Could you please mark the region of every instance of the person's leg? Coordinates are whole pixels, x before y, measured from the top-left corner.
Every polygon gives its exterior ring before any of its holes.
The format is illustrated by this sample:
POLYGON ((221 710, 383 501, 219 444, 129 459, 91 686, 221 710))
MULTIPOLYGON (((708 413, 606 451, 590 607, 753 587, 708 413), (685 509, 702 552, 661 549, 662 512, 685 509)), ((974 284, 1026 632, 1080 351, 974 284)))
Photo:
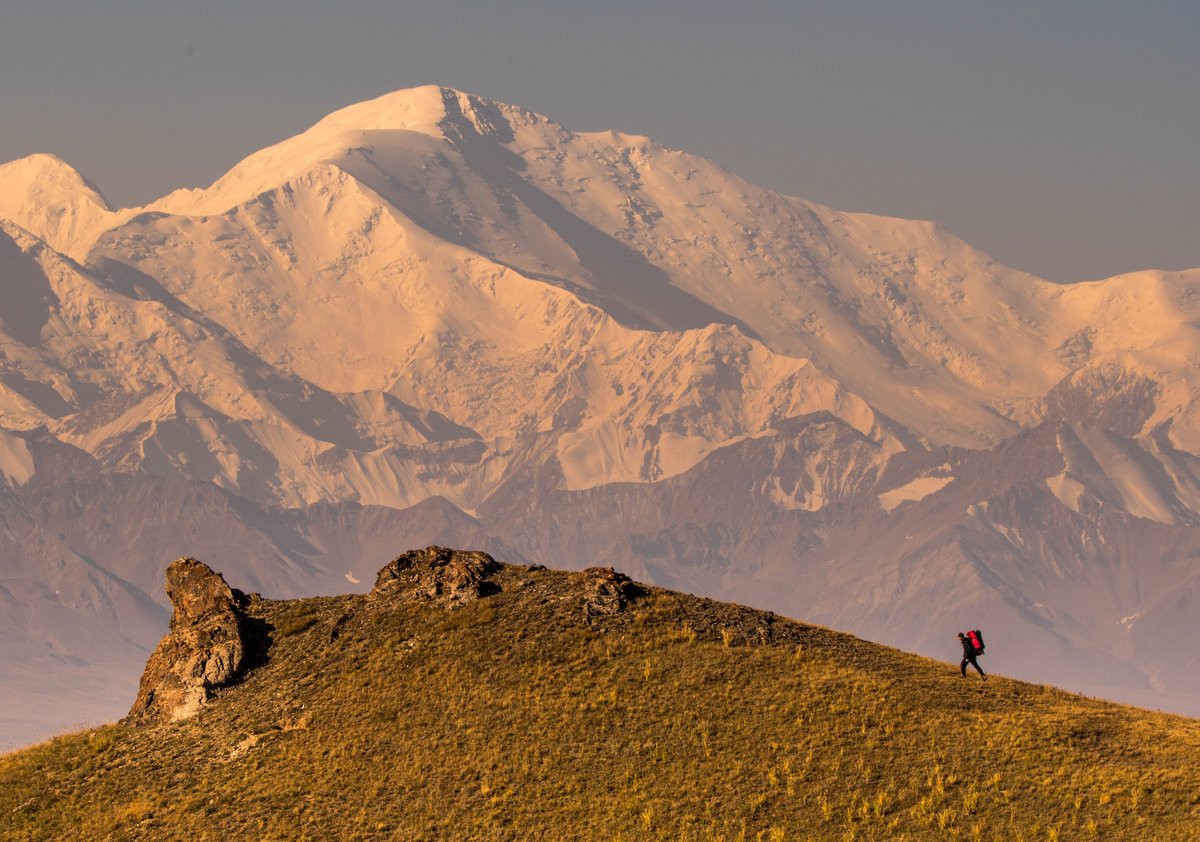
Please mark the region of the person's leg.
POLYGON ((965 677, 968 660, 965 657, 960 664, 960 670, 962 677, 965 677))
MULTIPOLYGON (((972 657, 970 660, 971 665, 975 668, 978 673, 985 678, 987 677, 984 672, 977 662, 976 658, 972 657)), ((964 673, 965 675, 965 668, 964 673)))

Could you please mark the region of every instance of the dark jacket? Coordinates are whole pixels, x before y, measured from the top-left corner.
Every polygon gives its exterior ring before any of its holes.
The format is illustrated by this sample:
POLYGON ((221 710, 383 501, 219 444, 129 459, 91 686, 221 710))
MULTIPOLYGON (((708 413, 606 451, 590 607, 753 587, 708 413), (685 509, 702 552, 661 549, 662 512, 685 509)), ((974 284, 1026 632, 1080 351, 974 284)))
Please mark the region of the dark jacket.
POLYGON ((971 641, 970 638, 964 635, 960 640, 963 650, 963 655, 964 659, 972 661, 975 660, 977 654, 971 641))

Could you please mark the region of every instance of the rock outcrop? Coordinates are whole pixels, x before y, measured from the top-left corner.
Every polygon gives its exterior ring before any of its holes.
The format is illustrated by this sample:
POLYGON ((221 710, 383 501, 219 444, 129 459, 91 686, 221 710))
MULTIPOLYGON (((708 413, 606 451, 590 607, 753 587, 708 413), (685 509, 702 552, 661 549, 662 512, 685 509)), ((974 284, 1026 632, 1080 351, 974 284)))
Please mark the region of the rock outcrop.
POLYGON ((166 570, 166 592, 174 607, 169 633, 164 637, 148 661, 142 677, 137 697, 127 719, 138 724, 180 720, 195 715, 210 696, 213 689, 232 683, 237 678, 246 658, 247 647, 244 616, 231 589, 220 574, 194 558, 179 558, 166 570))
POLYGON ((440 601, 450 607, 466 604, 497 589, 490 579, 500 569, 500 565, 488 554, 480 551, 458 551, 435 546, 419 550, 411 550, 392 560, 379 571, 371 595, 377 597, 388 595, 440 601))
POLYGON ((617 614, 624 610, 630 600, 637 592, 637 586, 628 576, 606 567, 592 567, 584 570, 585 603, 584 608, 585 615, 589 620, 603 616, 617 614))

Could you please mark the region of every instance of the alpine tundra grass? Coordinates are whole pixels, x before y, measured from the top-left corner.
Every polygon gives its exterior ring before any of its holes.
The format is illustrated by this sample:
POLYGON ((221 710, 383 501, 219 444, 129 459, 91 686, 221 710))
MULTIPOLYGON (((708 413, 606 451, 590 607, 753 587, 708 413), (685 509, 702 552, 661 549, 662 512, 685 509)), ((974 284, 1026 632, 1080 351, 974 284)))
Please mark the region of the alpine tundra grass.
POLYGON ((269 635, 265 661, 213 697, 192 720, 149 726, 118 724, 70 735, 0 758, 0 826, 4 839, 404 839, 804 840, 939 839, 963 840, 1194 839, 1200 834, 1200 722, 1107 703, 994 676, 987 682, 961 680, 956 665, 943 664, 758 611, 647 587, 618 614, 588 617, 579 574, 504 566, 495 578, 498 592, 451 610, 436 601, 390 601, 348 596, 287 601, 251 600, 247 611, 269 635))

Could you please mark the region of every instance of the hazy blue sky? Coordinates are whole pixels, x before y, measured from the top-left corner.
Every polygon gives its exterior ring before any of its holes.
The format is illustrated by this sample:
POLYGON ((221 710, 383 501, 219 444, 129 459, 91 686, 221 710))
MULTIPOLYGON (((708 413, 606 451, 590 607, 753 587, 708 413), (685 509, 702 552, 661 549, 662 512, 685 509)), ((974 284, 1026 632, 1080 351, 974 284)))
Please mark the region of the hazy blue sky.
POLYGON ((806 2, 534 2, 312 2, 305 0, 172 2, 0 0, 0 162, 42 150, 56 153, 80 169, 116 204, 140 204, 175 187, 207 184, 245 155, 303 129, 336 108, 395 89, 434 82, 522 105, 578 130, 620 128, 707 156, 756 182, 838 208, 936 220, 1005 263, 1060 281, 1100 277, 1134 269, 1200 267, 1200 3, 1195 0, 905 0, 806 2))

